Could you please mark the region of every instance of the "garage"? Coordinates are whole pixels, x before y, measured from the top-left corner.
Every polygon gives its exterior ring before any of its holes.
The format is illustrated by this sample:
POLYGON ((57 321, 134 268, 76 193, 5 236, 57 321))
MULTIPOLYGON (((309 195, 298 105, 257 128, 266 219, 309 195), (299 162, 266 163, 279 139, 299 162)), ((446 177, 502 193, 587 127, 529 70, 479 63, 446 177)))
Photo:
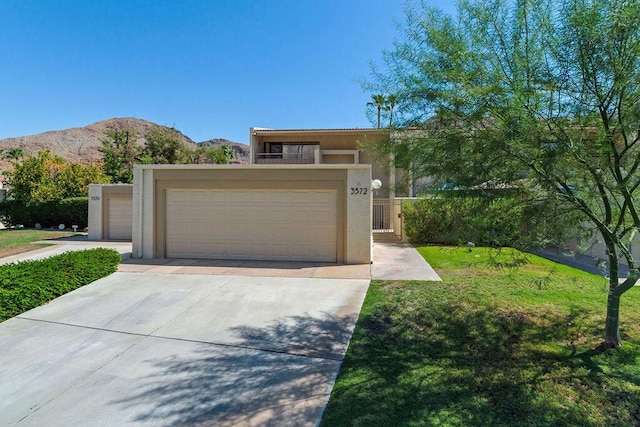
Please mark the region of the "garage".
POLYGON ((297 261, 346 264, 371 263, 371 170, 369 165, 315 165, 138 165, 134 166, 132 243, 134 258, 152 259, 157 258, 281 261, 297 261))
POLYGON ((335 190, 280 190, 198 189, 168 189, 166 196, 166 256, 170 258, 191 258, 271 260, 337 262, 337 195, 335 190))
POLYGON ((133 185, 129 184, 89 184, 89 190, 88 221, 88 234, 90 240, 116 240, 131 241, 133 232, 133 185))
POLYGON ((133 204, 131 198, 117 197, 108 197, 107 202, 108 211, 107 218, 107 236, 108 240, 131 240, 132 232, 132 208, 133 204))

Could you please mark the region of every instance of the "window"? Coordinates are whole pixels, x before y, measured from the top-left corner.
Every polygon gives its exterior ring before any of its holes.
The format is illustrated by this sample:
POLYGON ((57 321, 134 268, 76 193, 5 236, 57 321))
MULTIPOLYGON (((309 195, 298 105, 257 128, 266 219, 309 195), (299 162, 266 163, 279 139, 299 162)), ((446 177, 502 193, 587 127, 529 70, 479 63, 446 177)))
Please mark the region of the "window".
POLYGON ((314 152, 319 147, 319 143, 265 143, 266 152, 269 158, 286 159, 314 159, 314 152))

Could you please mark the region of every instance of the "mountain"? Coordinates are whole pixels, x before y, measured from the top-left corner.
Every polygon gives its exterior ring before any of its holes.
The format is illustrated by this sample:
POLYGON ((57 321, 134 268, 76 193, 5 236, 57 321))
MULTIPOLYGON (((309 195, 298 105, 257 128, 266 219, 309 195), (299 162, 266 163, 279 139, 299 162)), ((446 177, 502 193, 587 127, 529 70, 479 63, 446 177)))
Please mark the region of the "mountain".
MULTIPOLYGON (((101 141, 105 136, 106 131, 112 128, 129 128, 135 130, 140 146, 145 143, 144 135, 155 126, 165 127, 146 120, 133 118, 115 118, 107 120, 100 121, 81 128, 51 131, 29 136, 0 139, 0 147, 5 153, 14 148, 18 148, 28 155, 33 155, 42 150, 48 150, 70 161, 85 163, 95 162, 101 160, 101 155, 98 150, 101 146, 101 141)), ((239 162, 248 162, 249 154, 249 149, 248 145, 233 142, 222 139, 213 139, 200 143, 204 145, 219 145, 226 144, 232 146, 239 162)), ((194 148, 198 146, 193 140, 178 131, 185 145, 194 148)), ((11 167, 10 161, 0 159, 0 172, 6 170, 11 167)))

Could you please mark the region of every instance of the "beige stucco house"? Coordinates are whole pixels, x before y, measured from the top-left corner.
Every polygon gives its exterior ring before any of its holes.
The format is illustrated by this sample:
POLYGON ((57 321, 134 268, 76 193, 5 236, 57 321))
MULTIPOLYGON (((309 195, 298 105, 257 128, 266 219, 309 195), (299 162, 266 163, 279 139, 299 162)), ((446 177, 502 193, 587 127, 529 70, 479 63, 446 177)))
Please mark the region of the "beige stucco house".
POLYGON ((250 128, 250 165, 135 165, 133 188, 113 186, 92 187, 90 201, 89 235, 97 239, 122 239, 129 223, 134 258, 206 258, 210 259, 306 261, 351 264, 370 263, 372 256, 372 235, 374 230, 394 232, 394 223, 401 222, 394 213, 395 173, 388 159, 380 160, 363 148, 367 142, 389 140, 389 131, 369 129, 329 129, 279 130, 250 128), (371 188, 375 178, 383 183, 380 189, 371 188))

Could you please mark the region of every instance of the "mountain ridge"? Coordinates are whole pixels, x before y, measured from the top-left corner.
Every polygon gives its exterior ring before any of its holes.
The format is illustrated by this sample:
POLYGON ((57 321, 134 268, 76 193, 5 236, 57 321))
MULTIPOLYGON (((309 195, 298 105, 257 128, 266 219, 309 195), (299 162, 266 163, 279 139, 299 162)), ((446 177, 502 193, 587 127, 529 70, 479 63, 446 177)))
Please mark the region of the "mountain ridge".
MULTIPOLYGON (((105 133, 110 129, 129 128, 135 130, 140 146, 145 143, 144 135, 155 126, 168 129, 167 126, 159 125, 148 120, 128 117, 102 120, 82 127, 48 131, 32 135, 23 136, 0 139, 0 149, 4 150, 4 154, 15 148, 22 150, 25 155, 35 155, 38 151, 47 150, 70 161, 82 163, 92 163, 100 161, 102 157, 98 150, 102 145, 101 140, 105 138, 105 133)), ((185 145, 189 147, 230 145, 236 154, 237 160, 242 163, 248 163, 249 153, 249 145, 235 142, 220 138, 215 138, 197 143, 177 129, 171 128, 177 131, 185 145)), ((0 162, 0 172, 11 168, 11 162, 3 158, 0 162)))

